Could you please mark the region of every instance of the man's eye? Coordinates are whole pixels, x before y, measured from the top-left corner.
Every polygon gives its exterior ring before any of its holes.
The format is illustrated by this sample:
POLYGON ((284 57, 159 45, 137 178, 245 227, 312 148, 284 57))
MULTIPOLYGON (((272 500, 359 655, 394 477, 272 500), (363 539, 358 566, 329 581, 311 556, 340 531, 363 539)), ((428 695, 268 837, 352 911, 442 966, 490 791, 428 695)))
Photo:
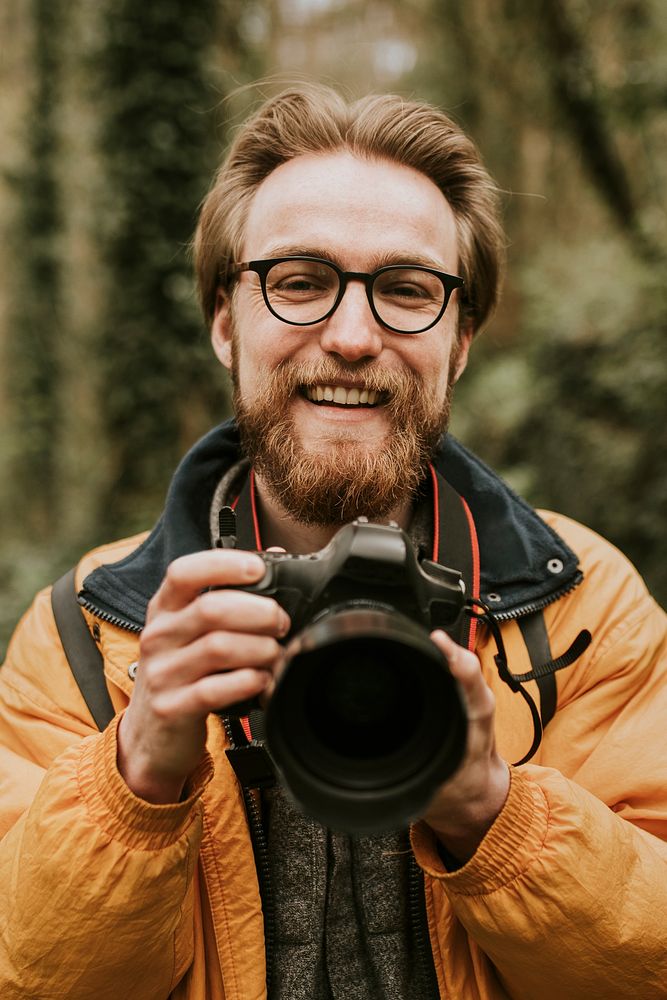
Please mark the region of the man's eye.
POLYGON ((318 284, 315 280, 309 277, 298 276, 288 278, 284 278, 273 286, 276 290, 287 291, 296 293, 301 292, 307 292, 322 287, 321 283, 318 284))
POLYGON ((417 283, 400 282, 400 283, 389 284, 379 289, 379 293, 384 297, 397 301, 401 301, 407 304, 428 302, 433 300, 434 296, 433 289, 417 283))
POLYGON ((279 276, 267 283, 267 288, 270 294, 280 295, 293 298, 308 297, 313 297, 330 292, 332 283, 324 277, 318 275, 299 273, 279 276))

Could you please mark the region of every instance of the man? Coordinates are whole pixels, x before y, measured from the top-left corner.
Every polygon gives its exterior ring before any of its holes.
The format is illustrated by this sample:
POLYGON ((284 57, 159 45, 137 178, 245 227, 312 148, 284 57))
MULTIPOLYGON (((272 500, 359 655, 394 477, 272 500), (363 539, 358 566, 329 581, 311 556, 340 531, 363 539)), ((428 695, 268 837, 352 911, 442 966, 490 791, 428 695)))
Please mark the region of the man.
POLYGON ((453 386, 466 364, 471 342, 496 302, 502 242, 492 184, 469 140, 438 110, 386 96, 349 105, 328 89, 289 91, 267 103, 240 132, 202 209, 195 246, 202 301, 216 354, 232 375, 240 440, 230 424, 214 431, 187 456, 174 477, 163 517, 150 536, 103 548, 85 557, 76 571, 86 620, 99 645, 116 718, 97 734, 60 647, 47 591, 40 595, 18 628, 1 675, 4 760, 0 980, 3 997, 256 998, 276 998, 437 997, 529 1000, 665 997, 667 779, 664 749, 665 619, 624 557, 586 529, 554 514, 536 515, 471 455, 443 434, 453 386), (531 763, 512 768, 529 750, 534 730, 525 704, 497 675, 490 629, 469 630, 467 649, 437 628, 431 636, 461 686, 469 723, 465 758, 409 829, 350 838, 302 815, 280 784, 245 796, 248 811, 263 811, 268 848, 254 844, 264 875, 264 916, 242 792, 225 752, 229 736, 215 712, 257 695, 269 699, 291 620, 273 599, 240 589, 263 578, 263 560, 241 548, 215 549, 219 508, 236 504, 247 548, 279 547, 298 554, 318 550, 355 516, 401 525, 422 551, 442 552, 435 509, 442 488, 462 495, 479 539, 481 596, 495 612, 514 675, 531 672, 531 653, 522 632, 527 621, 544 623, 554 657, 564 652, 585 628, 592 634, 589 648, 558 674, 557 710, 531 763), (413 865, 419 894, 408 890, 413 865))

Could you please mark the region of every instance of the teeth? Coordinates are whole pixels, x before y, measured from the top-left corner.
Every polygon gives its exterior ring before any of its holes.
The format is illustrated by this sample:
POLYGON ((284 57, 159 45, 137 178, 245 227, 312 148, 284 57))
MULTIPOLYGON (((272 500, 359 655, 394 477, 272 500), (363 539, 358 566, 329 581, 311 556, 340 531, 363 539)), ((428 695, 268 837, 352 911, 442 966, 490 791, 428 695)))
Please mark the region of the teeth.
POLYGON ((326 401, 348 406, 365 405, 375 405, 380 399, 381 393, 376 390, 371 390, 355 388, 347 389, 341 386, 329 385, 318 385, 305 387, 305 394, 310 400, 319 402, 326 401))

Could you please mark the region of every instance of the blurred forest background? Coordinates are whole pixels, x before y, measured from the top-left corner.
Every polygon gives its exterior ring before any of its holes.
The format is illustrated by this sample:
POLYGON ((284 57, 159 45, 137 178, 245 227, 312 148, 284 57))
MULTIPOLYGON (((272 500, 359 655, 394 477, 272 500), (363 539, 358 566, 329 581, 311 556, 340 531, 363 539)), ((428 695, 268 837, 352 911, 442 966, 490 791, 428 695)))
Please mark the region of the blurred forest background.
POLYGON ((170 473, 189 444, 229 412, 226 381, 213 356, 194 301, 187 247, 200 201, 226 141, 257 101, 295 79, 321 79, 353 95, 390 90, 435 101, 471 131, 503 193, 510 261, 502 308, 478 343, 456 397, 454 431, 534 504, 560 509, 605 534, 628 553, 663 602, 667 601, 667 571, 662 542, 667 502, 667 286, 667 3, 652 0, 327 0, 1 0, 0 28, 0 650, 33 592, 64 570, 90 545, 149 527, 159 513, 170 473))

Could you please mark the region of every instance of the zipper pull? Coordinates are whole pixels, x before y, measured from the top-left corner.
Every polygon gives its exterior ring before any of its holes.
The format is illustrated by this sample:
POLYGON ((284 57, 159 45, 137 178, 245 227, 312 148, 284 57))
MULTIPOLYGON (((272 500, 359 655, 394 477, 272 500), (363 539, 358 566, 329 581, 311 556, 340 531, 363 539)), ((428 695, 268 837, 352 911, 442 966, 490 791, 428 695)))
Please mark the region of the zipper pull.
POLYGON ((236 534, 236 515, 234 509, 229 506, 223 506, 220 510, 218 515, 219 531, 219 536, 215 543, 215 547, 220 548, 235 548, 237 539, 236 534))

